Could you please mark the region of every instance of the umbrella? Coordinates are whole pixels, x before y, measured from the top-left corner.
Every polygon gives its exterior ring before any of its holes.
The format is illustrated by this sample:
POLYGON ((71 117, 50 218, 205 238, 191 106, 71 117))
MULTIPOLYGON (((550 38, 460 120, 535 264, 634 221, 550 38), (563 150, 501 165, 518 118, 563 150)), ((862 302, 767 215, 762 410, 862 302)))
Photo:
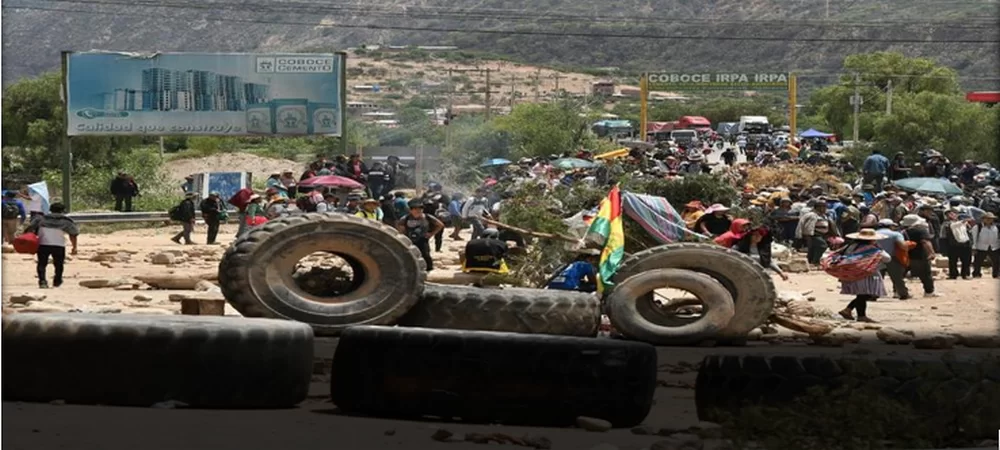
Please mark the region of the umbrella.
POLYGON ((28 185, 28 189, 29 193, 33 194, 37 194, 40 196, 42 204, 42 212, 48 214, 50 205, 50 197, 46 181, 42 181, 28 185))
POLYGON ((512 161, 506 159, 500 158, 492 158, 487 160, 479 167, 493 167, 504 166, 512 164, 512 161))
POLYGON ((811 128, 799 134, 801 138, 822 138, 834 136, 832 134, 826 133, 811 128))
POLYGON ((904 190, 927 194, 961 195, 964 192, 959 187, 947 180, 936 178, 919 177, 915 178, 908 178, 897 180, 893 183, 904 190))
POLYGON ((595 163, 583 159, 575 158, 561 158, 552 162, 552 165, 557 168, 566 170, 577 169, 585 169, 595 167, 595 163))
POLYGON ((317 186, 336 187, 350 189, 363 189, 364 185, 352 179, 340 176, 332 175, 323 175, 309 178, 300 182, 299 186, 317 186))

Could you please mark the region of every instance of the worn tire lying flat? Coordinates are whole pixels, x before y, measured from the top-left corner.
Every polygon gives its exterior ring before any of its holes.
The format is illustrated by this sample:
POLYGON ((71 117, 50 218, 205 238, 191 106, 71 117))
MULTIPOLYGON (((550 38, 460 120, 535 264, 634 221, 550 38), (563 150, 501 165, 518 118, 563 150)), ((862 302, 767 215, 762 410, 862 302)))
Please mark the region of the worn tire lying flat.
MULTIPOLYGON (((765 356, 759 355, 735 356, 708 356, 703 361, 697 377, 695 397, 699 420, 722 422, 727 415, 738 415, 745 404, 783 406, 804 395, 813 387, 829 394, 841 386, 868 396, 873 405, 884 399, 893 399, 913 407, 924 426, 915 426, 913 431, 923 438, 955 438, 992 439, 1000 425, 1000 357, 990 354, 951 356, 925 355, 906 356, 814 355, 765 356)), ((895 409, 873 408, 858 413, 887 424, 900 419, 895 409)))
POLYGON ((602 418, 621 428, 640 424, 650 410, 657 380, 657 361, 655 348, 645 343, 587 338, 473 331, 364 326, 350 328, 342 334, 333 360, 331 397, 338 408, 347 412, 396 417, 434 416, 471 422, 534 425, 570 425, 579 416, 602 418))
POLYGON ((677 243, 652 248, 632 255, 624 260, 614 279, 616 284, 631 276, 655 269, 686 269, 707 274, 719 281, 730 293, 733 299, 735 311, 734 316, 729 323, 717 336, 717 341, 721 343, 735 343, 744 342, 748 333, 765 322, 772 312, 777 294, 771 277, 758 262, 749 256, 736 251, 715 245, 686 243, 677 243))
POLYGON ((362 324, 393 324, 415 304, 422 292, 426 275, 425 264, 418 251, 406 237, 382 223, 340 213, 309 213, 273 220, 241 237, 228 249, 219 266, 219 280, 222 292, 229 303, 245 317, 262 317, 295 320, 310 324, 318 335, 335 335, 348 326, 362 324), (326 298, 311 295, 298 286, 292 276, 295 265, 303 256, 322 251, 331 252, 347 260, 355 272, 362 272, 365 278, 356 284, 356 289, 342 296, 326 298))
POLYGON ((593 294, 552 290, 513 288, 495 289, 427 284, 424 292, 417 304, 400 320, 399 325, 412 327, 510 332, 540 334, 592 337, 597 335, 601 312, 600 298, 593 294))
POLYGON ((727 325, 734 315, 733 297, 721 284, 710 276, 689 270, 673 269, 659 269, 644 272, 631 276, 615 286, 606 301, 609 312, 609 318, 615 329, 626 337, 657 345, 689 345, 713 338, 727 325), (702 317, 692 322, 677 326, 666 326, 649 319, 661 313, 653 311, 659 307, 653 304, 648 294, 657 288, 673 287, 684 290, 695 295, 704 304, 702 317))
POLYGON ((313 362, 313 332, 307 325, 288 321, 197 316, 101 315, 56 313, 52 314, 23 313, 3 317, 3 400, 42 402, 60 400, 70 403, 130 406, 148 406, 171 400, 202 408, 281 408, 295 406, 307 397, 313 362))

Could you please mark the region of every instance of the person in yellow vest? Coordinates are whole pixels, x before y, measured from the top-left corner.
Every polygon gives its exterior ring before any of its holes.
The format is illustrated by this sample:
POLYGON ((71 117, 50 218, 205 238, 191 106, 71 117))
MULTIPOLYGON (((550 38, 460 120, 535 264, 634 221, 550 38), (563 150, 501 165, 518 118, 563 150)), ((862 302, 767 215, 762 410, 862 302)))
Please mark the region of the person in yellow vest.
POLYGON ((503 274, 510 273, 504 257, 509 253, 508 243, 499 239, 499 231, 491 228, 484 230, 479 238, 470 240, 466 245, 461 271, 465 273, 498 273, 503 274))
POLYGON ((372 198, 367 198, 362 201, 361 207, 355 215, 364 218, 375 221, 382 221, 383 217, 383 212, 379 206, 379 200, 372 198))

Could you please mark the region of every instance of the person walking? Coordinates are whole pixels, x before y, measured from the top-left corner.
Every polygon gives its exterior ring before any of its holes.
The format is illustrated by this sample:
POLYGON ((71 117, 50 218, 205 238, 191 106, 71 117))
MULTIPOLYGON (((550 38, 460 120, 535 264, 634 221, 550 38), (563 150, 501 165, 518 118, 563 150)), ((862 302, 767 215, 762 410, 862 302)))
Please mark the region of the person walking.
POLYGON ((909 251, 908 255, 910 262, 909 268, 912 275, 920 279, 924 290, 924 297, 940 297, 940 294, 936 293, 934 281, 931 271, 931 262, 935 260, 936 254, 931 243, 928 221, 916 215, 910 214, 905 216, 900 223, 907 239, 915 244, 909 251))
POLYGON ((139 188, 133 177, 129 176, 125 171, 120 171, 117 176, 110 182, 110 192, 115 200, 115 211, 122 212, 129 212, 133 211, 133 198, 140 195, 139 188))
POLYGON ((971 231, 973 246, 975 253, 975 257, 972 276, 978 278, 982 276, 982 264, 989 258, 992 272, 992 278, 997 279, 1000 274, 1000 237, 998 237, 998 228, 995 222, 996 218, 995 213, 988 212, 980 218, 980 223, 973 227, 971 231))
POLYGON ((798 227, 796 231, 797 238, 802 239, 807 249, 807 263, 814 266, 819 264, 823 254, 828 249, 827 236, 830 232, 830 222, 826 215, 827 205, 826 199, 821 197, 809 201, 806 206, 812 209, 800 217, 798 227))
POLYGON ((0 226, 2 230, 4 243, 13 244, 17 231, 27 219, 27 211, 22 201, 17 198, 17 192, 13 191, 6 191, 3 195, 2 204, 0 204, 2 208, 2 226, 0 226))
POLYGON ((912 298, 906 285, 904 275, 909 265, 909 251, 911 247, 903 233, 895 230, 896 224, 890 219, 883 219, 878 222, 876 231, 884 237, 877 242, 880 248, 890 255, 890 260, 884 266, 882 273, 889 276, 896 297, 901 300, 906 300, 912 298))
POLYGON ((841 279, 841 294, 854 295, 854 299, 839 314, 846 319, 855 320, 853 312, 857 313, 857 322, 876 322, 867 315, 867 303, 886 295, 884 283, 878 269, 879 265, 891 261, 891 256, 876 243, 884 237, 878 232, 871 229, 864 229, 846 236, 848 241, 843 249, 835 254, 832 260, 849 267, 851 276, 841 279))
POLYGON ((206 199, 202 200, 199 206, 203 219, 207 226, 207 245, 215 244, 220 226, 221 222, 227 218, 227 212, 220 198, 220 193, 212 191, 206 199))
POLYGON ((950 209, 945 212, 946 221, 941 224, 940 237, 947 250, 948 266, 948 279, 954 280, 960 276, 964 279, 969 279, 971 274, 972 242, 969 234, 967 222, 959 218, 959 212, 954 209, 950 209), (961 271, 958 270, 961 265, 961 271))
POLYGON ((424 261, 428 272, 433 270, 433 262, 429 246, 431 238, 444 229, 444 224, 436 218, 430 215, 424 214, 424 206, 422 201, 418 199, 414 199, 409 202, 409 213, 399 220, 396 225, 397 230, 407 236, 411 241, 419 250, 424 261))
POLYGON ((184 245, 193 245, 194 243, 191 238, 195 222, 196 214, 194 199, 197 197, 197 193, 188 193, 182 201, 170 211, 170 216, 171 220, 181 222, 182 226, 182 230, 170 239, 177 244, 181 244, 181 239, 184 239, 184 245))
POLYGON ((58 202, 50 205, 50 213, 34 217, 25 231, 37 234, 39 238, 36 269, 39 288, 45 289, 49 287, 46 274, 48 263, 51 256, 54 268, 53 287, 60 287, 63 283, 63 276, 66 257, 66 241, 65 236, 69 235, 72 247, 70 254, 77 255, 79 229, 73 220, 65 215, 65 206, 58 202))

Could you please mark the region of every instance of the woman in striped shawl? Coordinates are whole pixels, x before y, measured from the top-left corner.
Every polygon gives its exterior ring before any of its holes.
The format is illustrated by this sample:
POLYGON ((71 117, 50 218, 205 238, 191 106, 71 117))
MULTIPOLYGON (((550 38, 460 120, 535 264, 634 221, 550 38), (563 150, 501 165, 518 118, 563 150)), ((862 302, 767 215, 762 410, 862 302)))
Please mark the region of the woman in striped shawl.
POLYGON ((846 236, 847 240, 846 246, 839 253, 841 260, 838 264, 849 265, 853 276, 845 277, 849 281, 841 280, 841 294, 856 296, 839 314, 846 319, 854 320, 853 311, 857 312, 857 321, 875 323, 867 315, 867 303, 887 294, 883 281, 878 269, 881 263, 887 262, 892 258, 877 245, 877 241, 885 237, 873 229, 862 229, 846 236))

